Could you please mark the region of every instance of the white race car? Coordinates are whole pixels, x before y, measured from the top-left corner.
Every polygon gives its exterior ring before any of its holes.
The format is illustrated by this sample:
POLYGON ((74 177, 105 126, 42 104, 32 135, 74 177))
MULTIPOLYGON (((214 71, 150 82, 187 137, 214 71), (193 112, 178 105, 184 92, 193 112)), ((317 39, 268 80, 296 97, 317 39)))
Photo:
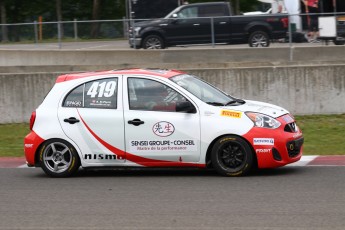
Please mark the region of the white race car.
POLYGON ((302 154, 303 136, 294 119, 286 109, 265 103, 235 98, 194 76, 178 71, 146 69, 130 69, 62 75, 58 77, 54 86, 39 107, 32 114, 30 121, 31 132, 25 137, 24 146, 28 166, 40 166, 49 175, 55 177, 65 177, 76 173, 80 166, 84 168, 115 167, 197 167, 201 168, 212 167, 223 176, 234 176, 245 175, 253 168, 274 168, 298 161, 302 154))

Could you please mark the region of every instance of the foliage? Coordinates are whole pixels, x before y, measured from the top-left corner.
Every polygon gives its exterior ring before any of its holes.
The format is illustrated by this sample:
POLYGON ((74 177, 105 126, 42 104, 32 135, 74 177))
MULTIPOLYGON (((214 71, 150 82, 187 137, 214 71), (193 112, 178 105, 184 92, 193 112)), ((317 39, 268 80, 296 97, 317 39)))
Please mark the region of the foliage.
MULTIPOLYGON (((23 0, 2 0, 5 4, 7 15, 7 23, 20 23, 37 21, 39 16, 43 16, 43 21, 57 21, 56 8, 56 0, 52 1, 40 0, 31 1, 23 0)), ((93 0, 61 0, 62 16, 62 21, 69 21, 74 19, 83 20, 92 20, 93 0)), ((121 19, 126 16, 126 12, 125 0, 99 0, 100 14, 100 19, 121 19)), ((254 10, 256 6, 261 4, 256 0, 240 0, 240 10, 244 12, 254 10)), ((189 0, 188 3, 203 2, 211 2, 217 0, 189 0)), ((149 0, 153 6, 155 2, 159 2, 159 0, 149 0)), ((169 6, 168 2, 174 2, 175 0, 166 1, 165 7, 169 6)), ((139 4, 148 0, 137 0, 137 4, 139 4)), ((230 0, 230 1, 234 5, 236 0, 230 0)))

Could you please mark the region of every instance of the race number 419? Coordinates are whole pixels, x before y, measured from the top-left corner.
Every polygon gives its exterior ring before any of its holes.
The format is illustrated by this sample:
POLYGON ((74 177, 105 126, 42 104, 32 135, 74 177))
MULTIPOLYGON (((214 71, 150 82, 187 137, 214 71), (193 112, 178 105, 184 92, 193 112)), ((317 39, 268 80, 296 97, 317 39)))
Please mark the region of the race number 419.
POLYGON ((109 81, 107 82, 98 83, 100 82, 94 82, 89 89, 87 93, 87 95, 91 97, 91 98, 95 98, 98 93, 98 96, 96 97, 110 97, 114 95, 116 87, 116 81, 109 81))

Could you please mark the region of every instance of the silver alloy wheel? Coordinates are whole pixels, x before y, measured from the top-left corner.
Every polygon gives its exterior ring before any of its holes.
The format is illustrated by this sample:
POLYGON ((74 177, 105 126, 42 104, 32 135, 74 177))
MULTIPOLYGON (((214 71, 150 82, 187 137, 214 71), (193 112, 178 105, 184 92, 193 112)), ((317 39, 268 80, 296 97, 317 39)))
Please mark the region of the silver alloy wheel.
POLYGON ((71 164, 72 160, 72 154, 70 150, 64 143, 58 142, 53 142, 48 145, 45 149, 43 155, 43 160, 44 164, 49 171, 56 173, 60 173, 64 172, 68 169, 71 164))
POLYGON ((162 49, 162 43, 160 39, 156 37, 150 37, 150 38, 146 40, 145 45, 146 49, 162 49))
POLYGON ((268 45, 267 39, 265 35, 260 33, 256 34, 255 34, 252 39, 252 46, 255 47, 267 47, 268 45))

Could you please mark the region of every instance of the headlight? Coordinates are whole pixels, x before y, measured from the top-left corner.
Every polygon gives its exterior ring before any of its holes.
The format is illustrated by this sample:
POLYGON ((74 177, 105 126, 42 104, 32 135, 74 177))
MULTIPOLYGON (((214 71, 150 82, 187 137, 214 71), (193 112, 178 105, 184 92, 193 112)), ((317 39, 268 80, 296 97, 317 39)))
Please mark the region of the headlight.
POLYGON ((248 113, 245 113, 254 123, 255 126, 258 127, 274 129, 278 128, 281 124, 280 122, 273 118, 269 116, 263 114, 251 112, 246 112, 248 113))

